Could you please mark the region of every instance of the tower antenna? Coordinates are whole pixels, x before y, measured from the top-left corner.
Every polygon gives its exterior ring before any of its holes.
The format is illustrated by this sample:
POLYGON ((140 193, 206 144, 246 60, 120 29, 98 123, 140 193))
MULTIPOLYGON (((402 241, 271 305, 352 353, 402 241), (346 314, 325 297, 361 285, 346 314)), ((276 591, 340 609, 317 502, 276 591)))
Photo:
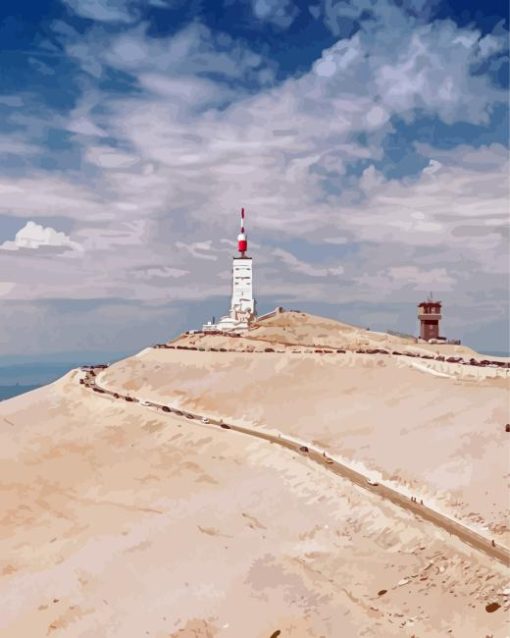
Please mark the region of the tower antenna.
POLYGON ((238 250, 242 257, 244 257, 248 247, 247 236, 244 225, 245 221, 245 210, 243 207, 241 210, 241 231, 238 237, 238 250))

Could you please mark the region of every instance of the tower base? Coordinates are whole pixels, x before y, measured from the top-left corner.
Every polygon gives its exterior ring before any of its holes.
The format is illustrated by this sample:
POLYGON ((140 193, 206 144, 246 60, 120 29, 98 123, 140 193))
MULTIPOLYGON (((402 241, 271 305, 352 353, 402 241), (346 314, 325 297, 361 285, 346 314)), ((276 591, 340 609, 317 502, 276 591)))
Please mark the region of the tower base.
POLYGON ((254 317, 249 319, 244 318, 242 319, 233 317, 228 314, 215 323, 209 322, 202 325, 202 331, 205 332, 243 332, 248 330, 254 317))

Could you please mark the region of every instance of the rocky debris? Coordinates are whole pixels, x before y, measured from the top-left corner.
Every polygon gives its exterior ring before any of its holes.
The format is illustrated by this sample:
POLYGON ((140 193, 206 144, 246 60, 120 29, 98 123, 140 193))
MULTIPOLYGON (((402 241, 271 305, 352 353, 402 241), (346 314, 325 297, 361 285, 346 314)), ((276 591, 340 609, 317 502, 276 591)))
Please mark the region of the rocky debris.
POLYGON ((487 604, 485 608, 488 613, 492 613, 494 612, 502 606, 499 603, 495 602, 494 602, 492 603, 487 604))

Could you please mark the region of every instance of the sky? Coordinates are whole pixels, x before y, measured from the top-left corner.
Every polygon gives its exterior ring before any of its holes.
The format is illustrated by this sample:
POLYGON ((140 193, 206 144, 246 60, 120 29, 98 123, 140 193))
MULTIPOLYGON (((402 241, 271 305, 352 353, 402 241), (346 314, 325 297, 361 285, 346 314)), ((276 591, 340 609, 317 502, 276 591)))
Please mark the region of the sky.
POLYGON ((127 353, 171 337, 228 311, 231 273, 241 205, 246 208, 250 253, 254 260, 254 287, 260 313, 281 305, 372 328, 418 334, 417 305, 431 293, 443 302, 442 333, 481 350, 508 351, 509 275, 508 212, 508 18, 506 2, 467 0, 123 0, 3 0, 0 13, 0 357, 83 356, 90 352, 127 353))

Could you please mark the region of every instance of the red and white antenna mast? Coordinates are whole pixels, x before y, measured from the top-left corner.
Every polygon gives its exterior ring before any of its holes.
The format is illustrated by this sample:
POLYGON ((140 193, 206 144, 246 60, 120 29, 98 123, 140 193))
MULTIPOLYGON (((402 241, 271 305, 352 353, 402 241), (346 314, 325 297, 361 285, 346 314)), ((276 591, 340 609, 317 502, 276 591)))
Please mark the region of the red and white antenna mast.
POLYGON ((247 238, 244 225, 245 215, 245 211, 243 207, 241 210, 241 231, 238 237, 238 250, 242 257, 244 258, 248 247, 247 238))

